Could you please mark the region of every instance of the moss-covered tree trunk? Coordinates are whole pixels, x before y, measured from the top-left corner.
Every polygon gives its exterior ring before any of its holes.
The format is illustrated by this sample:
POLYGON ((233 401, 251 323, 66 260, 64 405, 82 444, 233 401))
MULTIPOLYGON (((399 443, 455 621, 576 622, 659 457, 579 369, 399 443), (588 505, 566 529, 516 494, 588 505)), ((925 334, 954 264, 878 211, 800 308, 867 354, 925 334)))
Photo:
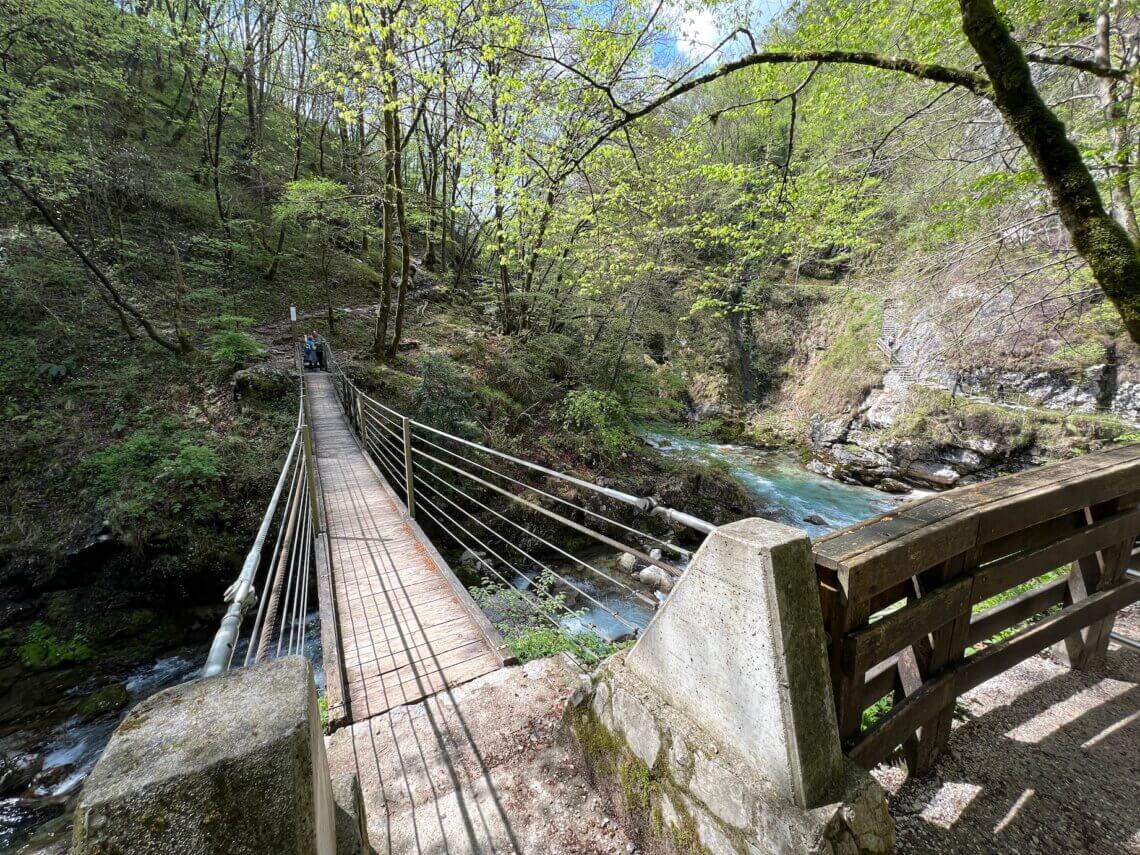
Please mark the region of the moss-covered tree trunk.
POLYGON ((1140 344, 1140 250, 1106 210, 1093 177, 1075 145, 1069 140, 1064 124, 1044 102, 1033 81, 1028 63, 991 0, 959 0, 964 32, 980 58, 992 84, 994 102, 1011 129, 1017 134, 1036 164, 1076 249, 1089 265, 1100 287, 1119 310, 1131 339, 1140 344))

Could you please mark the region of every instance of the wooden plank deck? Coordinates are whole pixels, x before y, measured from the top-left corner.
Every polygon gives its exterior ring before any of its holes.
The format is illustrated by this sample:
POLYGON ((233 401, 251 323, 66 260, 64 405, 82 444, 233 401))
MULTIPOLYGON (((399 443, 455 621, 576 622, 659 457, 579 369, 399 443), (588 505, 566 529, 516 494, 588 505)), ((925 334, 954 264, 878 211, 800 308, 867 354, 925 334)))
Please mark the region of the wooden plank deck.
MULTIPOLYGON (((317 475, 323 500, 329 560, 349 723, 364 720, 498 669, 504 662, 502 643, 459 582, 413 521, 408 520, 398 499, 359 446, 335 396, 330 376, 322 372, 306 373, 317 475)), ((323 616, 334 611, 322 608, 323 616)))

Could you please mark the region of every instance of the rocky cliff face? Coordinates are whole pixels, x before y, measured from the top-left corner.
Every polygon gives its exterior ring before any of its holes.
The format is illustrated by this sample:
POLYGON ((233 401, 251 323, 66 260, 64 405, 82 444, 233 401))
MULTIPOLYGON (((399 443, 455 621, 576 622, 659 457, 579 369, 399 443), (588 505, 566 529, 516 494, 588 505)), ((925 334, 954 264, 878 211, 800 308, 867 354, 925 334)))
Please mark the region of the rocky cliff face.
POLYGON ((923 438, 895 436, 890 430, 907 409, 907 394, 896 390, 879 389, 872 392, 863 406, 854 413, 829 420, 817 416, 811 422, 811 441, 814 458, 808 466, 812 470, 840 480, 853 481, 893 492, 904 492, 915 486, 942 489, 986 477, 1001 469, 1017 468, 1022 450, 1017 445, 992 438, 967 436, 952 442, 931 442, 923 438))
POLYGON ((816 415, 810 423, 810 441, 814 458, 809 468, 831 477, 900 492, 911 486, 942 489, 982 480, 1001 473, 1092 450, 1112 442, 1126 426, 1116 417, 1097 414, 1053 413, 1020 405, 1002 405, 949 394, 943 390, 893 383, 872 391, 859 407, 834 419, 816 415))
POLYGON ((1120 366, 1108 363, 1091 366, 1083 370, 1053 370, 1032 372, 986 368, 965 372, 960 376, 960 391, 981 395, 996 400, 1004 398, 1024 401, 1043 408, 1088 413, 1100 411, 1114 414, 1133 424, 1140 424, 1140 367, 1133 365, 1120 366))

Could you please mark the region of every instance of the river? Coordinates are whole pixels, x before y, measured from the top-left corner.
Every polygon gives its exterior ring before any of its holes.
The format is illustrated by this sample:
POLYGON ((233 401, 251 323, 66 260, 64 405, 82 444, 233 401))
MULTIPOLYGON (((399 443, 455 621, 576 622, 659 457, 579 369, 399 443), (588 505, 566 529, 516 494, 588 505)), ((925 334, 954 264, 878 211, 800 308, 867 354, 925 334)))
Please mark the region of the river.
POLYGON ((892 495, 872 488, 838 482, 808 470, 795 455, 786 451, 750 448, 745 446, 720 444, 694 439, 660 429, 652 429, 644 433, 646 440, 664 454, 685 459, 719 463, 725 465, 734 478, 742 484, 757 503, 757 516, 805 529, 813 537, 847 526, 883 512, 914 497, 908 494, 892 495), (812 516, 824 519, 823 523, 806 521, 812 516))
MULTIPOLYGON (((14 852, 30 841, 46 844, 59 837, 70 833, 70 809, 78 789, 95 764, 111 735, 129 709, 152 694, 198 676, 205 662, 206 648, 187 647, 139 665, 127 673, 118 675, 129 696, 129 703, 120 711, 88 720, 72 717, 44 730, 24 730, 5 736, 0 745, 42 757, 42 767, 25 793, 18 797, 0 798, 0 853, 14 852)), ((323 690, 323 662, 321 649, 319 613, 315 610, 305 616, 304 655, 312 661, 318 689, 323 690)), ((243 638, 235 649, 234 663, 243 661, 247 638, 243 638)), ((68 693, 80 695, 90 688, 79 686, 68 693)), ((248 634, 251 620, 242 627, 248 634)))
MULTIPOLYGON (((889 510, 919 494, 892 495, 867 487, 837 482, 808 470, 793 453, 708 442, 687 437, 666 429, 655 427, 642 432, 647 442, 667 456, 722 464, 756 502, 756 516, 800 528, 815 537, 889 510)), ((572 631, 593 631, 610 641, 628 636, 630 624, 642 629, 655 611, 633 592, 654 598, 653 589, 637 581, 617 565, 618 553, 601 548, 581 557, 599 572, 591 572, 577 563, 561 562, 552 568, 599 603, 581 595, 573 605, 577 613, 561 619, 562 626, 572 631), (605 578, 602 573, 621 582, 617 586, 605 578)), ((518 587, 529 587, 521 581, 518 587)))

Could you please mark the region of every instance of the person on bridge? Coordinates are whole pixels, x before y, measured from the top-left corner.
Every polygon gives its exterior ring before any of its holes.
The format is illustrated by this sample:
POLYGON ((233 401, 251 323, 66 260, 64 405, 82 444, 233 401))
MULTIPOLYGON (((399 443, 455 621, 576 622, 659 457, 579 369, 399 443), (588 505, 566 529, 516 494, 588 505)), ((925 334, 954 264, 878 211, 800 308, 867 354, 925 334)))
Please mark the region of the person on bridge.
POLYGON ((323 337, 314 332, 310 334, 314 344, 316 367, 321 370, 327 370, 326 357, 326 343, 323 337))
POLYGON ((303 362, 305 368, 316 368, 318 363, 317 350, 317 345, 312 335, 306 335, 304 339, 303 352, 303 362))

